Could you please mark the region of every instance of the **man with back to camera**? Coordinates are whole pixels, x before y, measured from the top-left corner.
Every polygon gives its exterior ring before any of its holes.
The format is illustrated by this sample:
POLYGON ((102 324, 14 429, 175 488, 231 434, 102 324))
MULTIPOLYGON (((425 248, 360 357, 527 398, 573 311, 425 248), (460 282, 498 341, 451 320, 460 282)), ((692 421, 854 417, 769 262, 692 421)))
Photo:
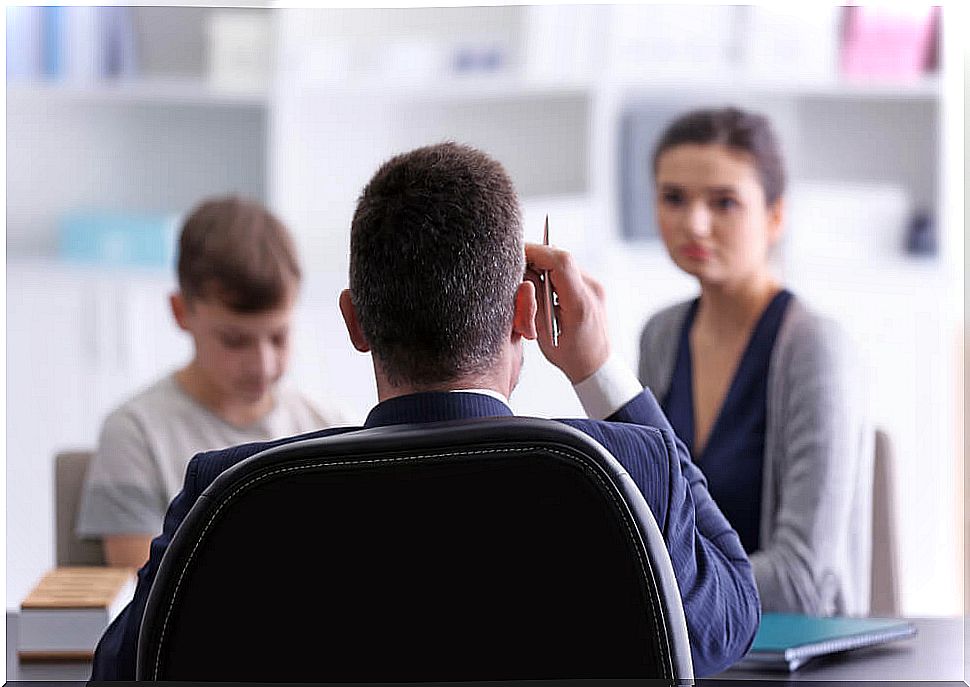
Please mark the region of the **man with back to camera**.
MULTIPOLYGON (((750 646, 759 622, 760 607, 750 565, 736 534, 711 499, 704 480, 648 390, 642 389, 631 371, 609 353, 603 287, 582 272, 568 253, 554 248, 523 243, 520 213, 513 185, 501 165, 476 149, 446 142, 393 157, 376 172, 359 199, 351 230, 350 288, 341 293, 339 303, 353 346, 372 355, 379 400, 363 427, 513 415, 507 401, 519 378, 525 339, 537 339, 544 355, 568 376, 589 415, 607 420, 562 420, 598 440, 618 459, 643 493, 668 546, 684 606, 696 676, 713 675, 741 658, 750 646), (553 347, 539 310, 544 301, 535 284, 535 270, 547 270, 559 298, 560 345, 553 347)), ((347 428, 318 431, 277 441, 249 444, 197 455, 189 464, 184 487, 169 508, 162 535, 152 542, 149 563, 141 569, 134 600, 106 631, 96 651, 92 679, 134 679, 138 630, 150 588, 165 550, 178 526, 207 485, 231 465, 272 446, 354 430, 347 428)))

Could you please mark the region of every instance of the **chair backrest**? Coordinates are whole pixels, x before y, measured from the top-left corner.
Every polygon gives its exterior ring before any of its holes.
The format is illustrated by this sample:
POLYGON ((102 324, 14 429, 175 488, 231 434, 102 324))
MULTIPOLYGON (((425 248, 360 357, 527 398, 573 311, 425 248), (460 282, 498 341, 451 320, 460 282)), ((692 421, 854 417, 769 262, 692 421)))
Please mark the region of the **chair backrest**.
POLYGON ((888 436, 882 429, 876 429, 873 474, 873 498, 870 614, 877 616, 895 616, 899 613, 898 590, 898 554, 897 531, 895 520, 894 473, 892 446, 888 436))
POLYGON ((182 523, 163 558, 146 607, 139 638, 137 677, 155 680, 334 681, 439 681, 641 677, 683 681, 692 678, 690 652, 680 595, 663 539, 641 493, 619 463, 597 441, 560 423, 523 417, 378 428, 288 444, 253 456, 223 473, 209 486, 182 523))
POLYGON ((79 539, 74 532, 81 492, 90 459, 93 453, 89 451, 66 451, 58 453, 55 457, 55 520, 56 534, 55 557, 57 566, 78 565, 105 565, 101 541, 93 539, 79 539))

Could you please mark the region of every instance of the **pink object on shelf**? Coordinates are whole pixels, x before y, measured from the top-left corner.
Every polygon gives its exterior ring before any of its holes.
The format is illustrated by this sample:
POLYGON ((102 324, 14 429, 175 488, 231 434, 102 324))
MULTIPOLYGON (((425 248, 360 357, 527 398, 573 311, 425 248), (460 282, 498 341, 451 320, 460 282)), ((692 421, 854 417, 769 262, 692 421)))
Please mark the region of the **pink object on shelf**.
POLYGON ((846 25, 842 53, 842 72, 847 77, 876 77, 897 80, 911 80, 919 77, 927 70, 933 50, 939 7, 928 6, 918 7, 887 7, 856 6, 847 8, 846 25))

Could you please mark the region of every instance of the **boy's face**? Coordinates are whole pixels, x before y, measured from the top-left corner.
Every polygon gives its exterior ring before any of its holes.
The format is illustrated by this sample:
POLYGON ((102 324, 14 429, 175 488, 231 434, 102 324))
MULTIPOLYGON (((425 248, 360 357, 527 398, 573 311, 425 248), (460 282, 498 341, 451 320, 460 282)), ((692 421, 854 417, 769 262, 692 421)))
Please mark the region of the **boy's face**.
POLYGON ((294 299, 290 295, 284 305, 272 310, 255 313, 239 313, 230 309, 215 298, 185 300, 179 293, 172 296, 176 320, 181 328, 192 335, 195 345, 195 365, 224 400, 256 404, 262 401, 285 372, 289 354, 289 333, 294 299))

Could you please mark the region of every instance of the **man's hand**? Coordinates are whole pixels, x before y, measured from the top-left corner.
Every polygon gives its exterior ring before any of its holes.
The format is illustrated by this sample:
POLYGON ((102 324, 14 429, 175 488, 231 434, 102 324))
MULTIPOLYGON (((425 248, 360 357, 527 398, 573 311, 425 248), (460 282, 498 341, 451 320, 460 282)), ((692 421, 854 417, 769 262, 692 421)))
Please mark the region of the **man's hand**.
POLYGON ((536 321, 540 350, 549 361, 562 370, 573 385, 582 381, 599 369, 606 361, 610 352, 606 319, 605 292, 601 284, 581 271, 570 253, 552 246, 527 243, 525 249, 527 264, 527 278, 534 282, 538 306, 536 321), (545 302, 545 293, 540 280, 540 273, 546 269, 559 300, 554 312, 560 324, 559 347, 552 346, 552 333, 548 331, 544 309, 552 305, 545 302))

